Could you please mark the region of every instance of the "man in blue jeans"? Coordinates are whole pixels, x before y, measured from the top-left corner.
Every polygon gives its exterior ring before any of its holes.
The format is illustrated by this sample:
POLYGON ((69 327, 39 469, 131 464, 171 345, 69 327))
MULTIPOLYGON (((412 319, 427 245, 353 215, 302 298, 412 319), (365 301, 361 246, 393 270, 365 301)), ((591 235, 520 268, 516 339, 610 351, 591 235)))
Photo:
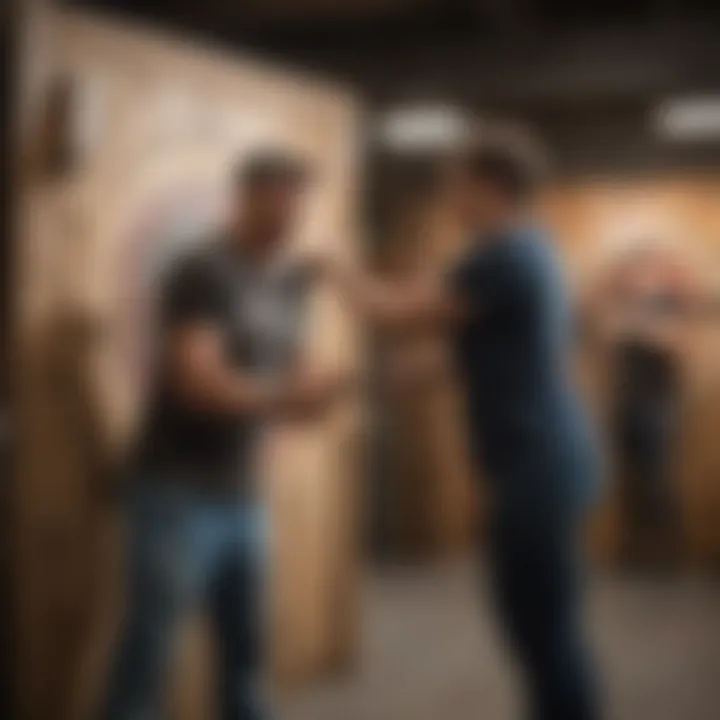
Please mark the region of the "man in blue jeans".
POLYGON ((163 282, 157 375, 147 417, 131 463, 127 536, 127 605, 119 644, 100 716, 104 720, 153 720, 162 716, 164 680, 179 618, 196 603, 203 603, 214 623, 219 653, 219 695, 223 720, 258 720, 266 716, 260 684, 262 665, 262 592, 267 527, 255 476, 254 457, 258 436, 267 423, 278 419, 304 420, 320 415, 344 388, 342 378, 328 374, 311 374, 294 369, 308 276, 298 265, 284 261, 283 249, 294 224, 306 170, 297 160, 273 152, 253 157, 236 170, 237 210, 226 231, 177 263, 163 282))
MULTIPOLYGON (((572 386, 567 362, 571 325, 563 281, 549 240, 532 218, 532 206, 539 180, 537 152, 525 138, 510 137, 502 130, 466 152, 457 164, 457 194, 459 215, 467 226, 468 245, 446 279, 416 278, 385 282, 359 270, 319 261, 342 295, 376 327, 394 335, 448 337, 453 343, 466 404, 471 447, 491 489, 490 554, 494 592, 503 628, 524 672, 533 720, 594 720, 598 715, 593 673, 584 644, 579 601, 578 531, 597 479, 596 455, 585 413, 572 386)), ((406 365, 398 378, 408 384, 413 369, 406 365)))

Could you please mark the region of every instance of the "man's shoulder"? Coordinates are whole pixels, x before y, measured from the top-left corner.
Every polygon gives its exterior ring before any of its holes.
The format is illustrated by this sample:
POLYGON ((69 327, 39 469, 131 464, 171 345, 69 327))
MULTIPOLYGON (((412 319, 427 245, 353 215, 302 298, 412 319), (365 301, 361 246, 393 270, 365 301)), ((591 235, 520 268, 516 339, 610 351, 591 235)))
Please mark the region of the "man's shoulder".
POLYGON ((214 282, 223 283, 228 280, 228 265, 227 260, 224 256, 224 242, 218 238, 210 239, 201 239, 178 253, 169 264, 166 271, 168 279, 179 278, 197 278, 214 282))
POLYGON ((496 256, 497 262, 525 276, 542 276, 547 274, 557 260, 553 247, 545 231, 539 228, 524 228, 517 230, 503 243, 496 256))
POLYGON ((164 303, 171 307, 175 306, 212 304, 217 311, 228 306, 232 298, 234 283, 230 266, 222 254, 219 242, 206 240, 184 249, 173 258, 158 278, 161 297, 164 303))

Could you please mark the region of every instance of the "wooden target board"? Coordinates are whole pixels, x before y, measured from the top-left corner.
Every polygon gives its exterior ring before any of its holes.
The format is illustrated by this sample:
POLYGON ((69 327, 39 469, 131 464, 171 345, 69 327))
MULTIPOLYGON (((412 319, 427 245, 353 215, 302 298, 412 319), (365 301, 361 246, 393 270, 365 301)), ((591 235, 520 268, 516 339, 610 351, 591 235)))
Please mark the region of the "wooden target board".
MULTIPOLYGON (((17 605, 20 609, 18 669, 22 718, 83 717, 96 694, 121 603, 121 577, 117 563, 116 507, 102 490, 102 477, 131 434, 152 355, 154 288, 164 265, 187 244, 210 234, 226 208, 228 168, 242 153, 262 144, 281 144, 305 155, 318 166, 320 178, 295 241, 321 244, 337 254, 355 255, 356 154, 359 111, 353 96, 334 87, 244 59, 222 55, 95 18, 29 4, 22 64, 19 177, 20 205, 15 382, 17 417, 17 605), (33 161, 44 98, 59 73, 77 88, 71 126, 73 160, 64 174, 44 175, 33 161)), ((351 588, 357 563, 353 529, 354 446, 358 425, 354 405, 314 427, 272 438, 266 451, 267 489, 275 524, 272 643, 278 677, 286 683, 314 677, 354 654, 355 616, 351 588)), ((360 357, 354 326, 334 298, 321 291, 313 299, 305 354, 307 363, 355 365, 360 357)))

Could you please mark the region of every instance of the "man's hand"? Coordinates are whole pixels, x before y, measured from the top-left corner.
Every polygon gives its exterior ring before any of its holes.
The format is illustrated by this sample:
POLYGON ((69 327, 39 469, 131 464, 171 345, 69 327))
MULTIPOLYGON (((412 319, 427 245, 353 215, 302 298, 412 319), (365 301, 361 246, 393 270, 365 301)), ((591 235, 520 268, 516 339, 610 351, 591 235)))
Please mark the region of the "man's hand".
POLYGON ((304 371, 289 379, 283 393, 288 415, 294 419, 313 419, 323 414, 338 400, 352 389, 353 380, 347 373, 311 371, 304 371))
POLYGON ((384 363, 380 372, 380 381, 381 389, 387 394, 393 396, 405 396, 416 393, 421 393, 451 378, 451 365, 444 345, 436 342, 416 344, 390 352, 384 363))
POLYGON ((308 371, 292 374, 279 382, 275 379, 252 375, 234 367, 226 361, 221 333, 212 326, 192 325, 176 331, 170 346, 168 370, 179 398, 199 410, 221 414, 248 416, 307 418, 321 414, 337 399, 352 388, 353 382, 348 373, 308 371))
POLYGON ((294 264, 310 279, 314 281, 328 280, 334 277, 339 267, 338 261, 329 253, 321 249, 307 249, 309 250, 300 251, 294 259, 294 264))
POLYGON ((413 276, 383 277, 352 263, 344 261, 323 251, 318 250, 305 252, 300 261, 314 276, 328 281, 343 300, 366 321, 377 329, 392 334, 417 335, 442 335, 451 325, 464 321, 469 312, 463 301, 448 291, 441 279, 432 274, 428 275, 420 274, 413 276))

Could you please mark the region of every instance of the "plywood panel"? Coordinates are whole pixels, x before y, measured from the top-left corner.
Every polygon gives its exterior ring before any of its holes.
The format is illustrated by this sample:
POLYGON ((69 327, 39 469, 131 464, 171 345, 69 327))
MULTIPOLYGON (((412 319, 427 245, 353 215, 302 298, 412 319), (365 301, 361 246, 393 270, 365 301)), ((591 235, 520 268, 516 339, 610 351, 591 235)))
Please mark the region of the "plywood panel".
MULTIPOLYGON (((720 178, 687 176, 598 183, 580 183, 555 189, 546 206, 549 224, 556 230, 568 267, 570 277, 580 295, 628 243, 646 238, 677 245, 678 252, 685 256, 700 285, 716 294, 720 277, 720 214, 717 209, 720 198, 720 178)), ((717 481, 720 458, 714 430, 720 418, 720 374, 718 367, 720 328, 716 323, 698 324, 689 335, 689 351, 685 357, 686 396, 683 411, 683 431, 679 465, 686 562, 706 568, 716 564, 720 553, 720 534, 717 529, 720 516, 720 485, 717 481)), ((615 556, 620 532, 615 480, 610 476, 607 500, 598 520, 595 542, 598 555, 608 561, 615 556)), ((599 422, 603 424, 607 417, 609 359, 600 355, 585 359, 584 372, 599 422)), ((607 453, 612 468, 612 452, 607 446, 607 453)))
MULTIPOLYGON (((558 245, 571 291, 578 300, 628 242, 647 237, 676 243, 698 276, 698 281, 712 293, 720 290, 720 178, 671 176, 608 182, 578 181, 553 188, 544 199, 542 214, 558 245)), ((425 552, 445 547, 466 547, 472 540, 470 528, 473 486, 462 442, 462 420, 458 420, 451 390, 446 389, 433 396, 413 397, 395 411, 398 441, 393 449, 397 467, 395 480, 401 487, 404 511, 399 519, 405 529, 405 550, 425 552)), ((720 413, 720 324, 708 323, 692 331, 685 369, 688 382, 679 465, 686 563, 706 568, 717 563, 720 552, 720 483, 717 479, 720 462, 719 446, 715 439, 720 413)), ((433 193, 401 209, 392 245, 404 265, 420 264, 442 267, 463 240, 457 234, 441 197, 433 193)), ((593 521, 591 535, 595 557, 609 564, 615 557, 621 530, 611 448, 605 441, 609 472, 605 501, 593 521)), ((608 439, 607 420, 609 358, 593 349, 592 356, 581 357, 580 374, 592 411, 608 439)))
MULTIPOLYGON (((393 417, 394 441, 391 450, 394 466, 393 482, 399 499, 394 513, 400 554, 413 557, 446 556, 466 552, 473 542, 478 480, 471 471, 461 403, 454 383, 442 381, 421 391, 395 398, 387 406, 393 417)), ((462 238, 453 221, 452 208, 442 193, 420 192, 397 205, 388 244, 392 245, 394 258, 385 258, 387 264, 402 272, 419 268, 441 270, 447 266, 459 248, 462 238)))
MULTIPOLYGON (((41 3, 31 14, 24 58, 21 151, 21 238, 17 277, 18 362, 15 369, 18 416, 18 524, 20 632, 19 670, 23 718, 76 717, 91 705, 118 610, 117 505, 113 498, 111 470, 135 424, 139 402, 139 330, 150 304, 143 276, 162 242, 172 248, 182 238, 170 222, 190 206, 201 223, 221 212, 229 161, 258 143, 281 143, 313 159, 320 171, 320 182, 297 242, 323 244, 334 253, 354 254, 355 146, 359 113, 352 96, 336 88, 243 59, 224 56, 85 16, 49 11, 41 3), (73 79, 84 114, 76 164, 66 173, 49 178, 34 160, 47 85, 58 73, 73 79)), ((348 592, 356 568, 353 492, 355 458, 346 448, 359 442, 359 421, 352 404, 322 424, 273 441, 268 451, 269 495, 275 516, 274 653, 281 676, 288 682, 327 671, 337 657, 354 654, 354 616, 348 592)), ((358 346, 352 324, 331 296, 315 297, 306 355, 310 364, 356 365, 358 346)))

